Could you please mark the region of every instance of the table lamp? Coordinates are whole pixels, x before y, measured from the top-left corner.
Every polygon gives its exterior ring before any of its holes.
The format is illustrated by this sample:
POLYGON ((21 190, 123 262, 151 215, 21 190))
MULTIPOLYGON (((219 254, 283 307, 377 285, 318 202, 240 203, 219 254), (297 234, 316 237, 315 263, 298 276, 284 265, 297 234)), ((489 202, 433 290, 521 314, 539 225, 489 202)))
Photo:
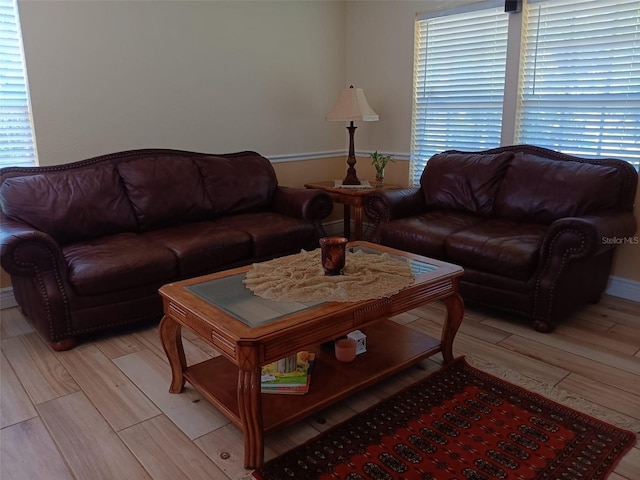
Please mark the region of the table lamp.
POLYGON ((369 105, 365 97, 363 89, 355 88, 351 85, 348 89, 343 89, 335 105, 326 116, 326 121, 335 121, 350 122, 348 129, 350 138, 349 147, 349 152, 347 160, 348 167, 346 176, 342 183, 345 185, 360 185, 361 183, 357 176, 355 167, 356 161, 354 143, 354 134, 357 127, 354 126, 354 121, 376 121, 380 118, 369 105))

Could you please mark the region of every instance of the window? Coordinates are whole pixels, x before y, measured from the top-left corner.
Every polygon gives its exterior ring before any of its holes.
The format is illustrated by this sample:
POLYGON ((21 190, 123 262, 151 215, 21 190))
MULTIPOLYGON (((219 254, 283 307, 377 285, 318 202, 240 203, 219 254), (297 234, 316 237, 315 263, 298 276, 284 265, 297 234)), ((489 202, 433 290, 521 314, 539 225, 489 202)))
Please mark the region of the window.
POLYGON ((36 153, 32 130, 30 107, 20 33, 16 0, 0 0, 0 167, 11 166, 32 166, 36 164, 36 153))
POLYGON ((565 153, 587 157, 611 157, 624 159, 638 166, 640 159, 640 0, 559 0, 549 1, 529 0, 528 17, 525 21, 524 59, 517 132, 518 143, 528 143, 559 150, 565 153))
POLYGON ((477 150, 496 147, 503 143, 528 143, 579 156, 621 158, 639 166, 640 156, 640 0, 524 0, 523 15, 504 14, 504 2, 472 4, 463 11, 455 9, 419 16, 417 20, 414 68, 414 101, 410 182, 416 185, 428 159, 434 154, 448 149, 477 150), (505 86, 505 72, 512 72, 513 81, 505 86), (522 48, 507 48, 508 44, 519 46, 523 30, 522 48), (518 21, 518 29, 508 24, 518 21))
POLYGON ((414 100, 412 130, 411 182, 417 184, 427 160, 434 154, 448 149, 477 150, 495 147, 500 144, 503 104, 509 14, 504 13, 504 0, 437 12, 418 18, 416 33, 416 54, 414 72, 414 100))

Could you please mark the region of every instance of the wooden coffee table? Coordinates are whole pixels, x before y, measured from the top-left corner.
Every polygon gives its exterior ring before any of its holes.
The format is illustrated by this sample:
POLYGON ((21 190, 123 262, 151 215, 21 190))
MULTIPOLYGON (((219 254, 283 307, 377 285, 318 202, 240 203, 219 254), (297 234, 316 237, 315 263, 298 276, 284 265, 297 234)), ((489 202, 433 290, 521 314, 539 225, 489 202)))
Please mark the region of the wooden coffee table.
POLYGON ((243 267, 166 285, 159 290, 163 299, 165 315, 160 324, 160 338, 172 369, 171 393, 180 393, 187 381, 243 431, 245 450, 244 464, 246 468, 256 468, 264 462, 264 435, 291 424, 436 353, 442 352, 445 362, 453 361, 452 344, 463 317, 464 307, 458 292, 458 283, 464 269, 455 265, 365 242, 351 242, 349 249, 362 249, 369 253, 387 253, 411 259, 415 282, 391 297, 360 302, 281 302, 265 300, 256 296, 243 286, 244 275, 252 266, 243 267), (261 394, 260 380, 261 366, 295 353, 301 350, 312 351, 316 354, 309 393, 302 395, 279 395, 261 394), (388 317, 407 311, 435 300, 441 300, 446 304, 447 313, 440 339, 436 339, 391 321, 388 317), (344 364, 337 361, 332 350, 322 348, 321 344, 359 329, 367 335, 367 351, 350 363, 344 364), (192 365, 187 365, 182 343, 181 326, 188 327, 220 352, 220 356, 192 365))

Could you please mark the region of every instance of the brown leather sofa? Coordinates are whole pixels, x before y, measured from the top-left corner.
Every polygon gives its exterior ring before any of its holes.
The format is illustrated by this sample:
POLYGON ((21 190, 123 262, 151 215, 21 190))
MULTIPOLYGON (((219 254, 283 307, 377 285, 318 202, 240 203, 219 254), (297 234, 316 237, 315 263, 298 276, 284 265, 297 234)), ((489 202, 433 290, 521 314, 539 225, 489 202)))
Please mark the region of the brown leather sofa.
POLYGON ((549 332, 561 320, 589 302, 597 302, 607 285, 616 245, 631 240, 636 231, 633 204, 639 175, 628 162, 613 159, 589 160, 530 145, 516 145, 477 152, 448 151, 434 156, 428 161, 417 188, 381 191, 367 195, 364 200, 365 213, 374 221, 372 241, 461 265, 465 270, 460 286, 464 301, 509 312, 532 320, 535 330, 549 332))
POLYGON ((321 221, 332 211, 332 199, 322 191, 278 186, 275 172, 269 160, 254 152, 214 155, 172 150, 149 149, 115 153, 73 163, 49 167, 22 168, 12 167, 0 170, 0 204, 1 208, 0 253, 1 265, 11 276, 15 297, 22 311, 57 351, 72 348, 80 335, 162 316, 162 302, 156 290, 166 283, 317 247, 324 230, 321 221))

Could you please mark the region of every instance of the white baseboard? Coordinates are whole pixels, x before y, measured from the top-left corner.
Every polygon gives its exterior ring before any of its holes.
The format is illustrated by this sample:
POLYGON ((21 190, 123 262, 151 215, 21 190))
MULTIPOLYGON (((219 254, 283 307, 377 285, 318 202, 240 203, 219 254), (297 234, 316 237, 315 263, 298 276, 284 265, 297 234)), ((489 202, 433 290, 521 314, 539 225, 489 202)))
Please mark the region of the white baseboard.
POLYGON ((12 287, 8 287, 0 290, 0 309, 6 309, 16 307, 17 303, 14 296, 12 287))
POLYGON ((637 302, 640 302, 640 282, 618 277, 610 276, 608 284, 605 293, 612 296, 618 297, 637 302))
MULTIPOLYGON (((344 235, 344 225, 343 220, 337 220, 323 224, 326 234, 330 236, 340 236, 344 235)), ((373 225, 367 222, 363 222, 362 229, 364 236, 368 231, 373 229, 373 225)), ((354 226, 352 222, 351 231, 353 232, 355 226, 354 226)))
POLYGON ((325 231, 328 236, 342 236, 344 233, 344 225, 343 220, 337 220, 329 222, 323 224, 325 231))

